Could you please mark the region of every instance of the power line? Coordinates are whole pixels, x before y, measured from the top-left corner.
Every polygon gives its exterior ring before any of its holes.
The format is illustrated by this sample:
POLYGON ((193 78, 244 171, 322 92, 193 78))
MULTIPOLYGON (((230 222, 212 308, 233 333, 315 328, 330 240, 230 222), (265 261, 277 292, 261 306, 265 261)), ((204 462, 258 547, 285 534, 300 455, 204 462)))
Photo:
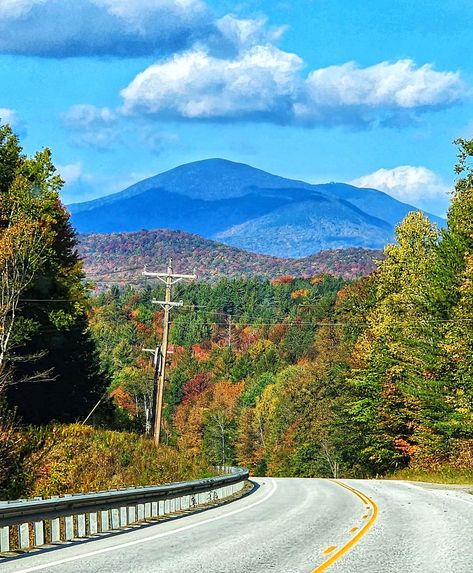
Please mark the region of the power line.
MULTIPOLYGON (((103 271, 104 276, 112 274, 117 274, 125 272, 133 271, 138 270, 142 270, 143 266, 140 266, 136 267, 132 267, 123 269, 119 269, 107 271, 103 271)), ((100 275, 87 274, 86 278, 90 278, 88 277, 95 278, 101 278, 99 277, 103 275, 98 276, 100 275)))
POLYGON ((74 299, 19 299, 19 302, 31 302, 38 303, 57 302, 80 302, 74 299))

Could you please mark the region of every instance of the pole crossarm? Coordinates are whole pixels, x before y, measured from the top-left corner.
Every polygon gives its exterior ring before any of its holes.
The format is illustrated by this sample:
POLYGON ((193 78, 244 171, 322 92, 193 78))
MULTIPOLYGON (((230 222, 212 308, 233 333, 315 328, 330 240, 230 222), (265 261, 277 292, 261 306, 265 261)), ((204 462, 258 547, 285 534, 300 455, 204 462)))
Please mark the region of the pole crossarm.
POLYGON ((176 307, 181 307, 184 305, 183 301, 174 302, 164 301, 152 300, 152 304, 158 304, 162 306, 163 308, 167 307, 171 308, 176 307))
POLYGON ((198 277, 194 274, 190 275, 180 274, 174 274, 174 273, 170 275, 166 273, 157 273, 145 271, 141 274, 146 277, 156 278, 160 280, 166 284, 170 276, 171 280, 171 284, 173 285, 183 280, 194 280, 198 277))

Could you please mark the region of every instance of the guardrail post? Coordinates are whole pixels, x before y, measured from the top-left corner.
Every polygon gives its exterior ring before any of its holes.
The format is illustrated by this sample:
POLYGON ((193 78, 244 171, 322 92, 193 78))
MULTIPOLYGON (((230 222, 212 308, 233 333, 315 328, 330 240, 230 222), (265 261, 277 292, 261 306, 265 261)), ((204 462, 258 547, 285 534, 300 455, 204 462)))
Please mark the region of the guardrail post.
POLYGON ((19 525, 18 529, 19 537, 19 545, 20 549, 29 549, 30 545, 29 530, 29 525, 28 523, 24 523, 20 525, 19 525))
POLYGON ((109 512, 106 510, 100 512, 100 526, 101 524, 100 531, 103 532, 108 532, 110 529, 110 519, 109 512))
POLYGON ((10 528, 8 526, 0 528, 0 553, 7 552, 10 550, 10 528))
POLYGON ((138 503, 137 506, 137 521, 142 521, 144 518, 144 504, 140 503, 138 503))
POLYGON ((69 541, 74 539, 74 520, 73 516, 68 516, 64 518, 65 531, 65 535, 64 536, 65 541, 69 541))
MULTIPOLYGON (((74 539, 74 517, 72 516, 66 516, 64 519, 65 530, 65 534, 64 538, 67 542, 74 539)), ((64 498, 69 498, 73 496, 70 494, 66 494, 65 493, 64 498)))
MULTIPOLYGON (((37 521, 33 523, 34 538, 33 542, 34 546, 39 546, 44 545, 44 522, 42 521, 37 521)), ((33 499, 39 500, 43 499, 42 498, 42 497, 36 497, 33 499)))
POLYGON ((119 511, 120 513, 120 527, 124 527, 128 525, 128 516, 127 507, 121 507, 119 511))
POLYGON ((50 520, 51 542, 52 543, 56 543, 60 541, 60 522, 59 518, 55 518, 55 519, 50 520))
POLYGON ((92 536, 98 533, 98 524, 97 513, 90 513, 91 514, 88 514, 89 528, 89 532, 92 536))
POLYGON ((80 514, 78 515, 77 516, 77 536, 80 538, 86 537, 86 523, 85 514, 80 514))
POLYGON ((134 523, 137 521, 136 514, 136 506, 133 505, 128 507, 128 517, 129 523, 134 523))
POLYGON ((111 526, 112 530, 119 529, 120 525, 120 519, 119 510, 117 509, 112 509, 111 512, 111 526))
POLYGON ((151 518, 152 514, 152 507, 150 502, 144 504, 144 515, 145 519, 147 519, 151 518))
POLYGON ((152 517, 158 517, 159 515, 159 502, 152 502, 151 505, 151 511, 152 517))

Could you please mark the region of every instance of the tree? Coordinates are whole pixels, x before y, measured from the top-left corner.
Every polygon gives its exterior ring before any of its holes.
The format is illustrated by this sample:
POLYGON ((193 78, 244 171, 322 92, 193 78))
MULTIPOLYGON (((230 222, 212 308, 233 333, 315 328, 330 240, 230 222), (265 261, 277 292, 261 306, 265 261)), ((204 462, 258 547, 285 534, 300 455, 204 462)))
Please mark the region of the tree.
MULTIPOLYGON (((30 286, 47 260, 53 238, 50 218, 41 219, 42 201, 51 195, 60 183, 59 178, 52 175, 52 170, 48 169, 46 153, 38 154, 34 159, 28 160, 22 156, 18 140, 7 126, 0 126, 0 321, 0 392, 5 389, 6 384, 12 381, 12 348, 23 340, 18 328, 20 298, 30 286)), ((28 325, 24 324, 22 330, 26 330, 28 325)))
POLYGON ((408 463, 419 447, 419 441, 424 429, 425 416, 429 414, 439 386, 435 382, 437 373, 435 369, 438 361, 439 333, 435 325, 438 315, 432 296, 431 268, 436 262, 437 231, 422 213, 409 213, 396 230, 397 244, 386 247, 385 258, 375 279, 376 291, 376 302, 368 317, 368 327, 357 343, 355 359, 359 367, 353 382, 354 399, 350 408, 351 431, 356 432, 359 449, 357 454, 367 473, 381 473, 408 463))
POLYGON ((77 254, 75 234, 69 222, 69 215, 61 203, 59 197, 62 181, 51 161, 51 152, 45 148, 30 158, 23 154, 19 141, 8 126, 0 127, 0 294, 1 299, 0 320, 0 353, 3 369, 8 371, 10 384, 8 398, 11 404, 16 406, 24 421, 42 423, 52 419, 73 420, 85 415, 104 390, 93 344, 87 325, 88 294, 83 282, 82 264, 77 254), (41 380, 41 373, 49 374, 41 380))

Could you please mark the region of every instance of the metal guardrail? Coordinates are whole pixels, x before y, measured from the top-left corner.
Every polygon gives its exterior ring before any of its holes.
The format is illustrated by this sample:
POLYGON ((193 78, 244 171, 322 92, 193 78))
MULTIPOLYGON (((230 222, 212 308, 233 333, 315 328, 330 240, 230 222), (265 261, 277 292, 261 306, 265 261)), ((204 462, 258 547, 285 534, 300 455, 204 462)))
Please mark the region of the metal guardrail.
POLYGON ((48 499, 17 500, 0 504, 0 553, 10 551, 13 544, 22 550, 51 543, 86 537, 116 529, 142 521, 194 508, 226 498, 241 490, 250 473, 242 468, 217 468, 227 474, 201 480, 168 484, 73 495, 48 499))

